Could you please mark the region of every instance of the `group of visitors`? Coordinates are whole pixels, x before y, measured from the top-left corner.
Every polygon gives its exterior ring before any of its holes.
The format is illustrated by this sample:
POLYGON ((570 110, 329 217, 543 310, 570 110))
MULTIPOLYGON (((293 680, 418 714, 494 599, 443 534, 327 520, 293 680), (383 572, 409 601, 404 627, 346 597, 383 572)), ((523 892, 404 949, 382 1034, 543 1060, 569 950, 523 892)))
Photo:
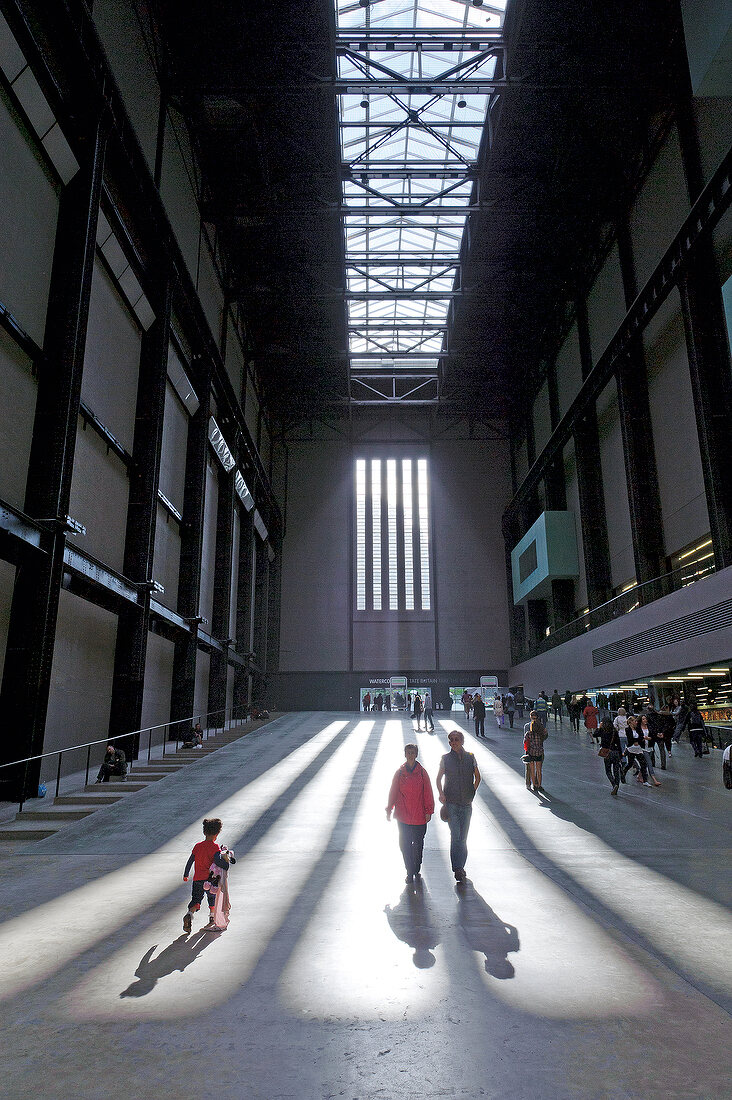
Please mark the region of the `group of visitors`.
POLYGON ((362 705, 365 712, 373 711, 380 712, 385 709, 390 712, 393 706, 390 693, 383 694, 379 692, 372 698, 371 694, 368 690, 364 695, 362 705))
POLYGON ((416 723, 417 731, 422 729, 422 721, 424 718, 424 729, 428 732, 434 732, 433 709, 431 696, 429 692, 422 697, 419 693, 414 693, 413 702, 412 718, 416 723))
MULTIPOLYGON (((514 718, 518 708, 521 719, 523 715, 524 698, 521 694, 520 706, 514 693, 510 691, 504 694, 494 693, 492 707, 497 723, 500 727, 504 727, 506 716, 508 719, 510 728, 514 728, 514 718)), ((472 693, 466 689, 461 698, 465 714, 468 721, 472 710, 476 736, 485 738, 485 727, 486 705, 481 692, 472 693)))
MULTIPOLYGON (((399 829, 399 842, 407 874, 405 882, 409 885, 419 885, 426 827, 434 812, 435 804, 429 775, 417 761, 418 745, 408 743, 404 750, 406 761, 396 772, 391 783, 386 810, 387 821, 394 813, 399 829)), ((467 840, 472 812, 472 803, 481 779, 475 756, 464 749, 464 733, 456 728, 447 735, 451 751, 442 756, 436 778, 436 785, 441 806, 440 818, 448 823, 451 837, 450 857, 452 870, 458 884, 466 882, 467 840)))

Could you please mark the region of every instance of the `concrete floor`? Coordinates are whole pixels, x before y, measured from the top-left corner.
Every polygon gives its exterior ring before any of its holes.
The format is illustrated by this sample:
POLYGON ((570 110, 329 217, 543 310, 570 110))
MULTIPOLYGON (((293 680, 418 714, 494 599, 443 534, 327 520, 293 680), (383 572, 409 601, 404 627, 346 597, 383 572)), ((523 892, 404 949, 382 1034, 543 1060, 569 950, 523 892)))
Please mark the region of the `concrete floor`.
MULTIPOLYGON (((659 791, 629 782, 613 799, 595 748, 581 735, 550 726, 543 798, 524 789, 519 733, 487 724, 488 742, 467 738, 483 773, 469 838, 468 885, 461 894, 450 875, 448 827, 436 818, 428 828, 422 891, 406 890, 396 830, 383 813, 391 776, 413 735, 410 721, 398 716, 320 713, 287 715, 179 773, 45 840, 1 857, 0 983, 3 1072, 0 1094, 12 1098, 177 1098, 205 1094, 224 1100, 474 1097, 509 1098, 729 1098, 728 1042, 732 1001, 729 794, 722 786, 719 754, 695 761, 687 745, 675 752, 659 791), (231 873, 232 924, 225 934, 181 933, 189 892, 181 871, 205 815, 224 818, 223 842, 235 847, 239 861, 231 873)), ((433 777, 452 722, 437 715, 436 734, 417 734, 421 760, 433 777)))

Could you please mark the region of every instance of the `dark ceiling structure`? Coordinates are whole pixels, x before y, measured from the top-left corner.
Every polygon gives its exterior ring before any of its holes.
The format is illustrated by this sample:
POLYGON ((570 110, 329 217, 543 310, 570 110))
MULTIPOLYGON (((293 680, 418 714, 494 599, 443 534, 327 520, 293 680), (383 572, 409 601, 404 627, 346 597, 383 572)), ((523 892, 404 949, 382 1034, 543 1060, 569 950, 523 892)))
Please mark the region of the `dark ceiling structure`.
MULTIPOLYGON (((346 227, 355 201, 362 217, 415 216, 413 199, 388 197, 372 172, 358 182, 360 200, 348 191, 354 168, 344 159, 339 128, 355 95, 365 120, 349 124, 357 131, 383 133, 385 125, 371 114, 372 97, 400 98, 410 128, 426 138, 428 128, 410 104, 448 93, 464 105, 468 94, 486 95, 489 115, 475 159, 462 174, 441 167, 439 204, 448 211, 453 176, 468 208, 466 229, 441 283, 447 318, 431 335, 433 386, 373 387, 376 402, 406 405, 428 401, 439 412, 461 410, 501 418, 517 412, 567 327, 569 302, 597 268, 612 227, 641 176, 670 116, 673 89, 658 60, 670 56, 662 42, 676 24, 662 0, 587 5, 576 0, 510 0, 499 33, 492 36, 494 66, 479 88, 480 69, 463 68, 436 87, 434 68, 420 81, 400 77, 389 57, 405 51, 404 41, 376 46, 380 0, 355 1, 348 9, 350 21, 362 20, 349 34, 337 23, 336 0, 303 0, 299 3, 156 0, 154 8, 165 61, 164 87, 187 120, 202 164, 204 220, 214 225, 228 263, 231 299, 242 302, 254 361, 269 392, 272 409, 283 417, 352 410, 367 391, 354 389, 354 348, 383 348, 386 359, 373 367, 385 377, 399 373, 388 366, 404 335, 372 311, 369 332, 353 323, 353 298, 378 302, 396 287, 403 299, 429 298, 429 283, 375 281, 374 269, 347 270, 346 227), (386 50, 383 72, 370 63, 386 50), (348 49, 350 70, 346 80, 342 60, 348 49)), ((478 42, 475 0, 453 0, 467 10, 465 36, 478 42)), ((427 360, 416 339, 400 368, 427 360)), ((404 5, 404 26, 413 27, 417 0, 404 5)), ((414 189, 413 164, 402 164, 402 178, 414 189)), ((486 28, 497 9, 486 6, 486 28)))

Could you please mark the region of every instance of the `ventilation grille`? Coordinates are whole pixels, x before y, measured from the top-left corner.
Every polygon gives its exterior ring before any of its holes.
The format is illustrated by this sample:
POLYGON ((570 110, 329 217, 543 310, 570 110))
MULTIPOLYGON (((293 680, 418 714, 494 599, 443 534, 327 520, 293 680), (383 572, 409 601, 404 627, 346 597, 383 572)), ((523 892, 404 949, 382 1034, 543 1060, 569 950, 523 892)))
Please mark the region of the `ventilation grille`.
POLYGON ((726 600, 707 608, 704 608, 693 614, 668 622, 592 651, 593 668, 639 653, 709 633, 727 627, 732 627, 732 600, 726 600))

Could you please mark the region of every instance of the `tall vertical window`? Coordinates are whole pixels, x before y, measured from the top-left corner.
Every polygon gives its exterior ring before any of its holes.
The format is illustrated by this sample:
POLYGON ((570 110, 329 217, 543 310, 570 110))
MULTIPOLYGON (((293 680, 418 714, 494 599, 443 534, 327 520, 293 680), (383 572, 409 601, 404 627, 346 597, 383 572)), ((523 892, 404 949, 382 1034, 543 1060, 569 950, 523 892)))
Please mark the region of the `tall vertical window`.
POLYGON ((387 498, 388 532, 389 584, 389 610, 399 610, 399 599, 397 539, 397 467, 396 460, 390 459, 386 464, 387 498))
POLYGON ((381 489, 381 460, 376 459, 371 462, 372 484, 371 488, 372 498, 372 543, 373 547, 372 558, 373 590, 373 610, 382 610, 381 523, 382 494, 381 489))
POLYGON ((427 461, 421 458, 417 464, 420 549, 420 563, 422 598, 422 608, 426 610, 430 609, 429 544, 428 489, 428 482, 427 461))
POLYGON ((356 459, 356 611, 426 611, 431 609, 428 459, 356 459))
POLYGON ((358 459, 356 463, 356 604, 357 610, 366 610, 366 465, 365 460, 358 459))
POLYGON ((414 582, 413 527, 413 513, 412 502, 413 498, 412 475, 412 463, 411 459, 404 459, 402 463, 403 518, 405 554, 404 563, 405 593, 405 610, 414 610, 415 605, 414 582))

